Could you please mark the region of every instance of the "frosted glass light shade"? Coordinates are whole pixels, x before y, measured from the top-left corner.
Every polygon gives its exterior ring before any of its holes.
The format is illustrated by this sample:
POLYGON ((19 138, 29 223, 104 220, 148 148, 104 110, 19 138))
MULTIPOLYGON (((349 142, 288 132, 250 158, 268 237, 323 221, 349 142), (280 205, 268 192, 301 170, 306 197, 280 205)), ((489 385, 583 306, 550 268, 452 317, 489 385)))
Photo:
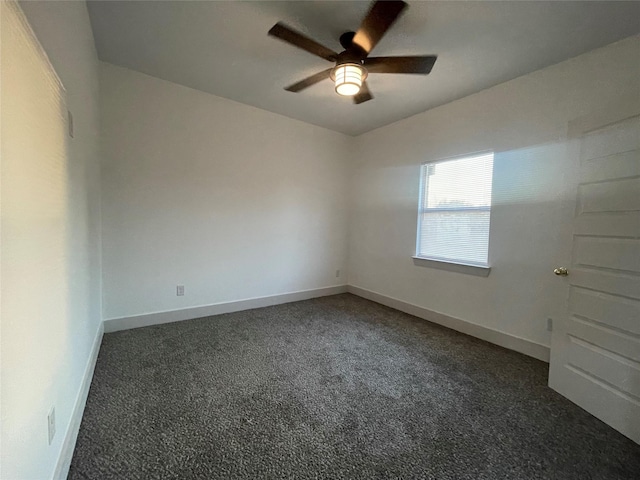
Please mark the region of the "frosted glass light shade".
POLYGON ((335 89, 338 94, 345 96, 352 96, 358 93, 362 85, 363 75, 363 69, 360 65, 354 64, 343 64, 336 67, 333 73, 335 80, 335 89))

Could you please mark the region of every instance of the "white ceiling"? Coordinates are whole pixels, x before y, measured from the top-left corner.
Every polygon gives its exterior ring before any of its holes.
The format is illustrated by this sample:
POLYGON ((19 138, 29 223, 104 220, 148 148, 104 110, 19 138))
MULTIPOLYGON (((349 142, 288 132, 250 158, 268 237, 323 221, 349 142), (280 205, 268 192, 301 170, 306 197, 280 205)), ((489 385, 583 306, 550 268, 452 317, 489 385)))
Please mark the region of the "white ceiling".
POLYGON ((104 61, 350 135, 357 135, 605 45, 640 32, 640 2, 495 1, 460 1, 421 2, 409 0, 409 7, 375 49, 371 56, 434 54, 440 56, 429 76, 372 74, 367 81, 376 99, 360 105, 336 94, 330 81, 324 81, 300 93, 285 92, 283 87, 332 65, 328 62, 268 36, 267 31, 280 20, 339 52, 338 36, 345 31, 357 29, 369 6, 369 2, 280 2, 90 1, 88 6, 99 57, 104 61))

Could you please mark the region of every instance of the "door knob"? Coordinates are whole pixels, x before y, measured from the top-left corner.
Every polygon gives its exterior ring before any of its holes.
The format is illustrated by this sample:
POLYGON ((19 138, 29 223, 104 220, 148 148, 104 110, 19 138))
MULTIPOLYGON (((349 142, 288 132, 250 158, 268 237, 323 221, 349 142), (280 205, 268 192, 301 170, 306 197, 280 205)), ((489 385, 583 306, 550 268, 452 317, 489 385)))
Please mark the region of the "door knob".
POLYGON ((567 276, 568 274, 568 269, 564 267, 558 267, 553 270, 554 274, 555 274, 559 276, 567 276))

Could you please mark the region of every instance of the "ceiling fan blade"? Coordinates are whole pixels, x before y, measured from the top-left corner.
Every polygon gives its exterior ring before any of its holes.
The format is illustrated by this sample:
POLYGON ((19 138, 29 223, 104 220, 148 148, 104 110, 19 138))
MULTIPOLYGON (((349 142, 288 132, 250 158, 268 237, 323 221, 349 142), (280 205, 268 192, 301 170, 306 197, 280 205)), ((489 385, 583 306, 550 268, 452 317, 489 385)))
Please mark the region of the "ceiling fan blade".
POLYGON ((374 98, 369 89, 366 80, 362 85, 359 92, 353 96, 353 100, 355 104, 360 104, 365 102, 374 98))
POLYGON ((364 60, 364 65, 369 73, 394 73, 417 74, 429 74, 434 66, 437 56, 433 55, 429 56, 412 56, 390 57, 369 57, 364 60))
POLYGON ((287 26, 281 22, 279 22, 269 30, 268 34, 295 46, 321 58, 333 62, 337 59, 337 53, 313 40, 287 26))
POLYGON ((352 42, 361 49, 368 55, 407 6, 404 1, 376 1, 369 11, 355 35, 352 42))
POLYGON ((319 82, 323 80, 328 79, 332 68, 329 68, 304 79, 285 88, 285 90, 292 92, 298 92, 319 82))

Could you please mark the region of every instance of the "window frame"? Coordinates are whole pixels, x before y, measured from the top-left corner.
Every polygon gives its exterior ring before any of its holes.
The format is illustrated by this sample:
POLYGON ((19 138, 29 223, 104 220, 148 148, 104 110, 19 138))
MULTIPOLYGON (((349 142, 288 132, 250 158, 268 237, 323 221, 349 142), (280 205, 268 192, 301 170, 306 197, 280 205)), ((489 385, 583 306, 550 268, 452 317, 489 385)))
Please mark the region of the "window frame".
POLYGON ((492 170, 491 205, 481 206, 425 208, 428 184, 425 170, 431 165, 436 165, 442 163, 487 155, 492 155, 492 161, 495 161, 495 151, 491 150, 477 152, 454 156, 421 163, 419 178, 419 191, 415 252, 412 257, 415 265, 422 266, 485 277, 489 275, 491 268, 489 261, 489 251, 491 236, 491 218, 489 222, 489 235, 487 241, 487 264, 483 263, 435 256, 423 256, 419 255, 424 214, 430 212, 440 212, 487 211, 490 215, 493 204, 493 172, 492 170))

